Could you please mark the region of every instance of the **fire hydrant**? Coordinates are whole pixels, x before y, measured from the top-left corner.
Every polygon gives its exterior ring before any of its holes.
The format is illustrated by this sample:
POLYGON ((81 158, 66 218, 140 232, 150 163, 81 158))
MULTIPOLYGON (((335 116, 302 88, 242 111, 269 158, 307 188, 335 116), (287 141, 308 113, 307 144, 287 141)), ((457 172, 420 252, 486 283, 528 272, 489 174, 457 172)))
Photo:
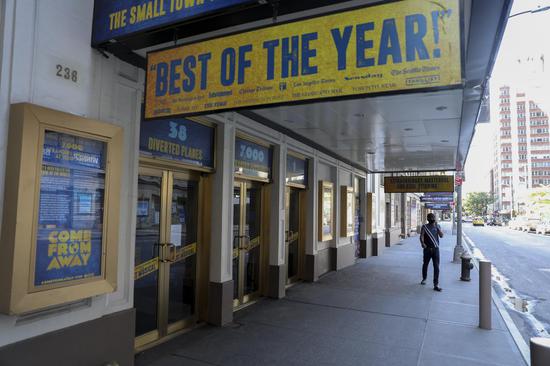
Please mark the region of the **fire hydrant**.
POLYGON ((464 253, 461 257, 461 275, 460 279, 463 281, 470 281, 470 274, 471 268, 472 270, 474 266, 471 262, 471 257, 468 253, 464 253))

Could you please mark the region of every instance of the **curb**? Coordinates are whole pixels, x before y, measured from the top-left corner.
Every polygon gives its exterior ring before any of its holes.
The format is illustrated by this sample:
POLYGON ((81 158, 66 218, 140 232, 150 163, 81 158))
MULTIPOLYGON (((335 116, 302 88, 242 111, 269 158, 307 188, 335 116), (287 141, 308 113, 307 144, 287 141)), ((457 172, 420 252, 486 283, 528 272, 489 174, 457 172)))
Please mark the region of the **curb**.
MULTIPOLYGON (((520 333, 516 325, 509 314, 501 300, 498 296, 492 287, 492 300, 504 321, 508 330, 511 335, 523 358, 526 365, 530 365, 530 349, 529 347, 520 333)), ((464 246, 472 258, 475 266, 478 271, 479 271, 478 263, 477 259, 473 257, 472 252, 473 247, 475 246, 473 242, 463 231, 462 236, 468 244, 464 246)))

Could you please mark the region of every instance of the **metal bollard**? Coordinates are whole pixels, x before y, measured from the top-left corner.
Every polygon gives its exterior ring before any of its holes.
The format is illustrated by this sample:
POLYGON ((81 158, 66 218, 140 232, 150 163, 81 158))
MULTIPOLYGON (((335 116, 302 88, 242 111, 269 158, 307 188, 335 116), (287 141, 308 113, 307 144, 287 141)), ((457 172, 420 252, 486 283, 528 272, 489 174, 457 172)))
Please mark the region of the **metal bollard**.
POLYGON ((479 326, 480 328, 489 330, 492 329, 491 314, 492 316, 491 307, 491 300, 492 302, 491 293, 491 262, 486 260, 480 260, 479 264, 479 326))
POLYGON ((469 281, 471 280, 470 276, 470 272, 473 268, 474 266, 472 262, 471 264, 471 257, 468 253, 464 253, 461 257, 461 275, 460 279, 463 281, 469 281))
POLYGON ((530 352, 531 366, 545 366, 550 365, 550 338, 534 337, 530 339, 530 352))

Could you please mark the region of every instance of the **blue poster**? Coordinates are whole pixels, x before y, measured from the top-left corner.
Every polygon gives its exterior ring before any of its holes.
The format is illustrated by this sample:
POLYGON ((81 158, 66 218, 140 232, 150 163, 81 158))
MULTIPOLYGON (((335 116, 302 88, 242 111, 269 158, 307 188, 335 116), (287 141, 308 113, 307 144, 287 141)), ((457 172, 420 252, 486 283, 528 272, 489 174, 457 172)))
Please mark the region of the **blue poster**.
POLYGON ((197 122, 182 118, 176 118, 174 119, 152 120, 142 120, 140 131, 140 153, 146 156, 172 160, 201 167, 214 168, 214 128, 197 122))
POLYGON ((235 141, 235 173, 259 178, 268 179, 271 177, 272 154, 272 149, 268 147, 237 137, 235 141))
POLYGON ((289 183, 298 184, 302 185, 307 186, 307 160, 303 159, 287 154, 287 162, 286 171, 287 169, 286 182, 289 183))
POLYGON ((210 13, 226 8, 243 4, 257 2, 250 0, 95 0, 92 36, 92 45, 96 45, 110 40, 122 37, 138 32, 148 31, 210 13))
POLYGON ((34 286, 40 286, 100 276, 102 264, 103 212, 104 204, 106 144, 104 142, 52 131, 46 131, 44 140, 39 203, 37 239, 35 253, 35 267, 34 286))

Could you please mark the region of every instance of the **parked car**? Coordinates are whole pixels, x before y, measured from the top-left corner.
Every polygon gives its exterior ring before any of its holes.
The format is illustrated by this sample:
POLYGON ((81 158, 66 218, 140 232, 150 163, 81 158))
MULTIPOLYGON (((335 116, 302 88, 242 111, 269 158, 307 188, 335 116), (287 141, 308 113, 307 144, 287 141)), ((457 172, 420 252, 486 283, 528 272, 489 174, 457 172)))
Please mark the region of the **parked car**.
POLYGON ((537 218, 528 218, 522 226, 522 230, 528 232, 536 232, 536 227, 539 223, 540 225, 541 220, 537 218))
POLYGON ((546 235, 544 234, 550 233, 550 223, 546 221, 542 221, 544 222, 540 222, 536 227, 536 228, 535 232, 538 234, 546 235))
POLYGON ((485 226, 485 223, 482 217, 477 217, 473 219, 472 224, 474 226, 485 226))
POLYGON ((522 230, 522 226, 524 225, 525 218, 521 217, 517 217, 509 221, 509 223, 508 227, 511 229, 518 230, 522 230))
POLYGON ((490 219, 489 219, 487 223, 488 226, 502 226, 503 224, 502 219, 499 217, 494 217, 490 219))

